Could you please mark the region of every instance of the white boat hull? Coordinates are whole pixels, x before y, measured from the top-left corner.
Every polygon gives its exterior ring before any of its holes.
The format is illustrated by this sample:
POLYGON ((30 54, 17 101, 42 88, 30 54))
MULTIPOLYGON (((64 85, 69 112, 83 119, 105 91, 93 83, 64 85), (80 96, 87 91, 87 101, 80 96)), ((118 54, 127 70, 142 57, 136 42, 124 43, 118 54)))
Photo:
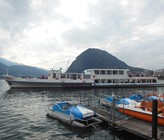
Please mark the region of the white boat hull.
POLYGON ((160 86, 164 86, 164 83, 96 83, 95 82, 94 87, 145 87, 160 86))
POLYGON ((158 86, 164 86, 164 84, 152 83, 145 83, 147 84, 139 83, 141 84, 128 83, 124 84, 126 83, 119 84, 115 83, 109 84, 100 84, 94 83, 91 81, 79 81, 75 80, 65 81, 57 80, 41 79, 31 79, 18 78, 14 79, 5 79, 8 84, 9 84, 10 88, 54 88, 71 87, 103 87, 141 87, 158 86))
POLYGON ((42 79, 36 79, 28 78, 30 79, 24 78, 15 78, 13 79, 6 79, 6 82, 9 84, 10 88, 52 88, 69 87, 91 87, 92 85, 92 83, 90 82, 80 80, 82 81, 75 81, 71 80, 65 81, 58 80, 42 79))
POLYGON ((47 115, 48 117, 57 119, 65 123, 74 127, 86 128, 92 126, 94 126, 96 124, 101 123, 101 120, 98 119, 93 117, 87 121, 87 120, 82 123, 81 121, 81 123, 77 121, 72 117, 68 115, 66 115, 60 112, 55 111, 55 112, 51 110, 48 110, 48 114, 47 115))

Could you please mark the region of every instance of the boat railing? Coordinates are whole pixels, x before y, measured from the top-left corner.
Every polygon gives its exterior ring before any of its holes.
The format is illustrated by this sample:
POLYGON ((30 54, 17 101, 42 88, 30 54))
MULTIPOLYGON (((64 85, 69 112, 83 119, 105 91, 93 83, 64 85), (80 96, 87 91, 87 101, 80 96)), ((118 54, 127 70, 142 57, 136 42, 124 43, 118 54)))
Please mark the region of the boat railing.
POLYGON ((76 121, 79 121, 83 123, 88 127, 88 126, 93 125, 99 123, 101 123, 101 120, 98 119, 93 116, 94 117, 89 118, 85 120, 78 118, 74 117, 76 121))

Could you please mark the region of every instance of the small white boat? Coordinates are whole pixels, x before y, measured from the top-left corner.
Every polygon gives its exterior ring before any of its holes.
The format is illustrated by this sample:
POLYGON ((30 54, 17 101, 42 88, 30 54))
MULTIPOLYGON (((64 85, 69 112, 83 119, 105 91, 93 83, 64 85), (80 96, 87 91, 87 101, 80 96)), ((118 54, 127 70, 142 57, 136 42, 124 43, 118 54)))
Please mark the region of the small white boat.
POLYGON ((95 124, 102 123, 100 122, 102 121, 95 117, 95 112, 83 106, 78 104, 73 104, 75 103, 64 101, 66 102, 58 102, 50 106, 49 105, 48 112, 47 116, 53 118, 57 119, 63 122, 72 126, 80 127, 83 128, 95 125, 95 124))

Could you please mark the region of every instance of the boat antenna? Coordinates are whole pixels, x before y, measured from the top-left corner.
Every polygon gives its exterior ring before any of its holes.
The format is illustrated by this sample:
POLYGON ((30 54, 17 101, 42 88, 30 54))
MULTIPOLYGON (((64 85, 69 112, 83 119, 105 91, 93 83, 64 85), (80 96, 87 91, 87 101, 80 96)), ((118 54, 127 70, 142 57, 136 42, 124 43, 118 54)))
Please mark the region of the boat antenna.
POLYGON ((66 71, 67 71, 70 60, 70 56, 67 63, 66 71))
POLYGON ((8 75, 8 69, 7 67, 7 71, 6 75, 8 75))

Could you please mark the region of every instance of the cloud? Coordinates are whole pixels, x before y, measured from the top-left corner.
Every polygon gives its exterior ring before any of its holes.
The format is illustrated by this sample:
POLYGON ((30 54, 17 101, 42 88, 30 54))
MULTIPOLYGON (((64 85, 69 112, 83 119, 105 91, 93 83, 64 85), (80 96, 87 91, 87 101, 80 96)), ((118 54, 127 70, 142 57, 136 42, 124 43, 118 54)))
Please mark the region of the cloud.
POLYGON ((164 36, 164 31, 163 26, 164 20, 163 16, 164 12, 164 3, 162 0, 157 2, 153 1, 141 1, 143 0, 135 1, 119 1, 121 2, 111 0, 105 1, 99 1, 88 8, 89 10, 90 19, 87 23, 83 23, 86 28, 80 28, 74 27, 63 34, 63 38, 72 45, 91 46, 94 44, 100 45, 100 48, 104 49, 118 57, 123 60, 130 65, 134 66, 150 68, 155 67, 160 67, 160 65, 155 63, 159 63, 159 59, 153 58, 155 62, 151 65, 152 57, 157 56, 163 58, 162 50, 164 51, 162 40, 164 36))
POLYGON ((13 0, 1 0, 0 5, 0 25, 1 29, 5 30, 10 32, 11 35, 13 35, 18 32, 23 28, 25 27, 28 22, 28 20, 30 16, 30 4, 31 0, 27 0, 21 1, 23 0, 18 0, 17 2, 13 0))
POLYGON ((126 0, 115 1, 111 0, 106 1, 98 0, 71 0, 67 1, 63 0, 39 0, 1 0, 0 3, 0 49, 1 47, 0 56, 1 57, 17 62, 28 64, 37 64, 35 65, 46 68, 51 69, 50 62, 47 67, 44 62, 53 60, 52 65, 61 66, 65 67, 68 62, 70 55, 73 59, 85 50, 89 48, 98 48, 103 49, 127 63, 128 65, 147 68, 162 68, 161 62, 164 58, 163 52, 164 50, 163 46, 164 30, 163 26, 164 24, 164 1, 160 0, 156 1, 152 0, 140 0, 136 1, 126 0), (60 57, 62 61, 58 61, 60 57))

